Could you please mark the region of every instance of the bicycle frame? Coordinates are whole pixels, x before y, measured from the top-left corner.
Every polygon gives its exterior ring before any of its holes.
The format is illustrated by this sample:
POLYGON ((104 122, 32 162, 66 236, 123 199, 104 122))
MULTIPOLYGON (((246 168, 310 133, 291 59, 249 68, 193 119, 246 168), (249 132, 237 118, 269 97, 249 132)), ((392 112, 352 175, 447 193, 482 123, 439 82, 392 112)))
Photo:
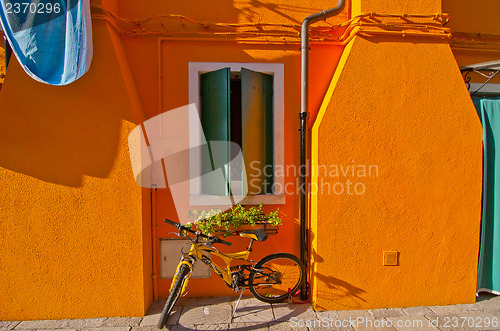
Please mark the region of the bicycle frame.
POLYGON ((194 243, 191 247, 190 251, 187 255, 194 256, 200 260, 207 265, 218 275, 223 279, 226 284, 231 285, 232 282, 230 265, 232 261, 238 260, 243 261, 248 261, 249 256, 251 252, 247 250, 235 253, 224 254, 215 249, 206 246, 198 243, 194 243), (223 268, 216 264, 212 259, 207 253, 212 254, 222 259, 227 266, 223 268))
POLYGON ((217 275, 221 277, 228 286, 231 286, 232 282, 230 265, 233 260, 248 261, 251 251, 247 250, 235 253, 224 254, 213 248, 205 246, 203 243, 192 242, 189 253, 183 256, 183 257, 177 268, 176 273, 172 281, 170 291, 175 283, 177 276, 177 272, 182 264, 187 264, 190 268, 191 272, 187 277, 182 287, 181 296, 185 291, 185 289, 191 276, 195 261, 198 259, 210 267, 217 275), (210 253, 222 259, 226 265, 225 269, 212 261, 212 257, 208 257, 210 253))
POLYGON ((226 241, 218 237, 207 235, 165 218, 165 222, 174 226, 179 230, 178 236, 187 237, 192 242, 182 248, 190 247, 189 252, 181 251, 183 255, 171 283, 170 292, 158 322, 158 327, 162 329, 178 298, 184 294, 193 271, 194 263, 199 259, 218 275, 231 288, 236 292, 241 291, 236 307, 245 290, 249 289, 253 296, 259 300, 268 303, 278 303, 290 298, 297 292, 303 281, 304 266, 296 256, 289 253, 273 253, 256 262, 249 259, 254 241, 263 241, 267 239, 267 235, 260 230, 241 232, 240 236, 252 239, 246 250, 234 253, 222 253, 211 246, 215 244, 223 244, 231 246, 231 242, 226 241), (280 267, 283 263, 285 268, 289 267, 300 272, 293 272, 292 276, 288 278, 282 276, 289 273, 280 267), (219 257, 225 266, 219 265, 212 260, 214 256, 219 257), (235 265, 231 266, 232 261, 241 261, 235 265), (206 240, 200 244, 199 238, 206 240), (196 235, 192 238, 188 233, 196 235), (286 261, 293 263, 289 266, 286 261), (278 262, 283 260, 286 262, 278 262), (286 279, 286 283, 282 280, 286 279))

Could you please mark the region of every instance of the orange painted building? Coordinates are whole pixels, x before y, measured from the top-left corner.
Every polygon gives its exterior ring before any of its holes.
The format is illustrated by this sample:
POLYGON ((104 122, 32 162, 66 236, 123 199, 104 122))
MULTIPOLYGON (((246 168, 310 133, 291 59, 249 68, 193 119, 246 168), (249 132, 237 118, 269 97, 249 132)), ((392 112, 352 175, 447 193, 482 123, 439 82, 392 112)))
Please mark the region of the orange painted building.
MULTIPOLYGON (((196 86, 188 68, 218 65, 273 69, 275 96, 280 90, 284 98, 274 98, 282 120, 275 128, 275 157, 286 170, 299 165, 300 59, 300 25, 306 16, 337 5, 329 1, 219 1, 188 2, 91 0, 94 55, 90 71, 74 83, 63 87, 46 86, 29 78, 14 58, 10 61, 0 93, 0 203, 0 320, 83 318, 107 316, 143 316, 154 299, 167 297, 170 279, 161 272, 164 265, 179 258, 164 251, 172 230, 162 220, 177 217, 169 189, 143 189, 135 183, 129 157, 128 134, 145 120, 193 102, 189 86, 196 86)), ((349 0, 341 14, 311 26, 309 89, 309 158, 311 166, 308 225, 308 269, 312 303, 317 310, 360 309, 467 303, 475 301, 481 215, 482 173, 481 125, 459 70, 462 65, 497 59, 500 52, 500 29, 494 16, 500 3, 484 0, 470 8, 470 2, 446 0, 399 1, 349 0), (383 265, 383 252, 396 252, 397 266, 383 265)), ((299 198, 295 171, 283 171, 280 183, 291 190, 271 197, 254 197, 252 203, 263 202, 268 210, 279 207, 285 219, 277 235, 255 245, 253 260, 279 250, 299 254, 299 198)), ((189 296, 231 295, 235 294, 214 276, 190 280, 189 296)), ((244 249, 247 240, 233 237, 231 250, 244 249)))

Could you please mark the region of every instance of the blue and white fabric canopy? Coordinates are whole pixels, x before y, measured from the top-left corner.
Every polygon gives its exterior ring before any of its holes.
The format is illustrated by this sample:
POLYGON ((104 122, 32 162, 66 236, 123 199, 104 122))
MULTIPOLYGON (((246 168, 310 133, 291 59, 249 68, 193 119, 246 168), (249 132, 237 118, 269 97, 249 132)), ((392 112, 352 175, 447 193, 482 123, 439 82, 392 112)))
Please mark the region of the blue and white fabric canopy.
POLYGON ((88 71, 93 54, 91 21, 89 0, 0 0, 0 21, 6 37, 16 57, 28 75, 38 81, 52 85, 66 85, 75 81, 88 71))

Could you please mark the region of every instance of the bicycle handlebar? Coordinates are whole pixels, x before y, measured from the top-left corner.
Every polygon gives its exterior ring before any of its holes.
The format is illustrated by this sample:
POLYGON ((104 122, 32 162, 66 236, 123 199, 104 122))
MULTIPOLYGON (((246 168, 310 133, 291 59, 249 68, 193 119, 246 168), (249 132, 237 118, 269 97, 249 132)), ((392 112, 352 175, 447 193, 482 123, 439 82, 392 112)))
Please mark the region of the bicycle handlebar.
POLYGON ((195 231, 190 229, 179 223, 171 221, 172 220, 166 219, 164 221, 169 224, 175 227, 180 231, 185 231, 197 235, 195 236, 200 236, 213 242, 214 243, 219 243, 230 246, 233 244, 230 242, 226 241, 214 236, 212 237, 195 231))
POLYGON ((214 243, 220 243, 226 245, 231 246, 232 243, 227 241, 225 241, 217 237, 213 237, 214 243))

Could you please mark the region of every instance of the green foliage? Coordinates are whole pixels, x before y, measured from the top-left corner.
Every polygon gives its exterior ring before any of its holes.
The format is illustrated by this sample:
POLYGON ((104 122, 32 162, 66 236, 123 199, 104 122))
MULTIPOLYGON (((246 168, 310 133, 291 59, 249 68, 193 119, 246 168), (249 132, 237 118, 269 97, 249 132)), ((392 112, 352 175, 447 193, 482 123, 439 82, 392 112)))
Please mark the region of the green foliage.
POLYGON ((279 208, 268 213, 264 213, 262 204, 247 209, 239 204, 226 211, 216 210, 204 211, 194 210, 189 212, 189 216, 194 219, 194 224, 189 222, 186 226, 191 227, 196 225, 196 229, 207 235, 211 235, 216 231, 216 227, 225 229, 224 237, 230 236, 232 232, 243 225, 249 224, 254 226, 258 223, 268 223, 275 226, 282 224, 282 220, 279 215, 279 208))

